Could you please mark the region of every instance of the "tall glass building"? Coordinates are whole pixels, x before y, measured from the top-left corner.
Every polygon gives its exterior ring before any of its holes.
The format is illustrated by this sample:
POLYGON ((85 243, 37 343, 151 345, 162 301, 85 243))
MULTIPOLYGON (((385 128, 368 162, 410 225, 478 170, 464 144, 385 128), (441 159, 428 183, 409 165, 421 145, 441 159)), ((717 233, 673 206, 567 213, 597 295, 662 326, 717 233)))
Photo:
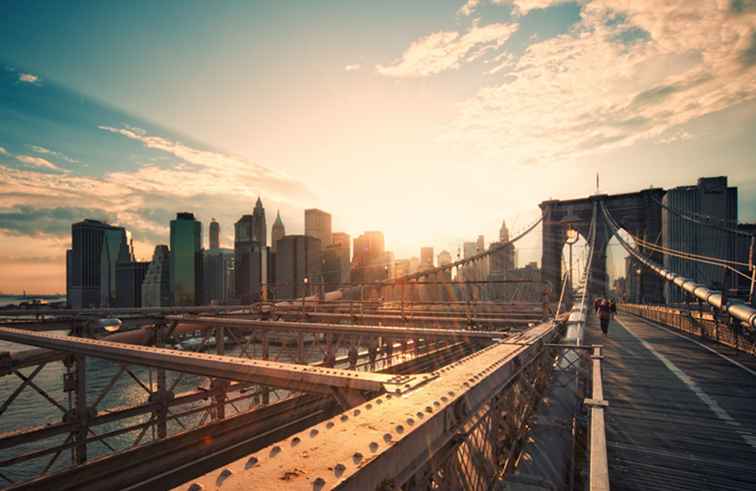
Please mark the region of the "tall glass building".
POLYGON ((197 221, 192 213, 182 212, 177 214, 177 218, 170 222, 170 282, 173 305, 182 306, 198 305, 202 298, 201 290, 202 284, 202 239, 201 222, 197 221))

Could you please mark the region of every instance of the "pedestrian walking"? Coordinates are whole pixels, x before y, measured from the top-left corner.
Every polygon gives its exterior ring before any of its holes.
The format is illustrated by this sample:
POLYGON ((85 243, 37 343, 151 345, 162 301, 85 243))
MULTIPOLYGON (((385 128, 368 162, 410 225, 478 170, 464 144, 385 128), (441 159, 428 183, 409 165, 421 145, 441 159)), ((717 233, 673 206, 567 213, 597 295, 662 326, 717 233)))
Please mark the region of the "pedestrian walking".
POLYGON ((608 300, 604 298, 602 299, 597 308, 597 312, 599 317, 601 329, 604 335, 608 335, 608 328, 612 313, 611 306, 608 300))

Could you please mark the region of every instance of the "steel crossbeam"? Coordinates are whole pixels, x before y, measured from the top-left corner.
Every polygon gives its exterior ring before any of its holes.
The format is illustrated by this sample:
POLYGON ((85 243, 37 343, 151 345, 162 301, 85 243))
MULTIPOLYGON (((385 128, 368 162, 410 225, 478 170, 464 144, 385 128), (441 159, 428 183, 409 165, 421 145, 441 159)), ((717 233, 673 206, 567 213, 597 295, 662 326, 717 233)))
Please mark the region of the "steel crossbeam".
POLYGON ((296 331, 312 333, 322 333, 383 336, 393 338, 441 338, 454 340, 465 339, 478 339, 489 340, 506 336, 502 332, 442 329, 432 328, 419 328, 399 326, 365 325, 301 322, 229 318, 223 317, 206 317, 168 316, 167 320, 185 324, 192 324, 204 326, 225 327, 244 329, 264 329, 283 332, 290 331, 296 331))
POLYGON ((530 329, 517 339, 518 344, 498 343, 434 372, 439 377, 398 397, 387 394, 366 402, 327 421, 208 474, 177 489, 185 490, 218 489, 228 490, 265 489, 272 483, 282 483, 289 489, 371 489, 398 488, 409 481, 414 474, 445 452, 454 452, 454 441, 467 438, 466 423, 477 419, 488 403, 502 392, 522 370, 543 351, 543 345, 556 335, 556 328, 548 322, 530 329))
POLYGON ((162 368, 199 375, 254 383, 298 391, 333 395, 335 391, 353 391, 374 393, 391 392, 402 392, 416 384, 434 378, 428 374, 405 376, 327 368, 199 353, 188 353, 170 349, 131 345, 113 342, 26 331, 12 328, 0 328, 0 339, 30 345, 121 362, 162 368))
MULTIPOLYGON (((334 321, 347 320, 355 322, 362 321, 377 323, 379 322, 397 325, 408 323, 419 326, 441 326, 482 325, 494 327, 509 327, 515 325, 528 325, 536 320, 540 322, 541 318, 534 319, 532 315, 528 318, 474 316, 468 317, 457 314, 453 316, 440 316, 432 314, 407 313, 403 316, 389 313, 387 314, 379 311, 375 313, 364 313, 360 314, 321 312, 305 312, 306 317, 313 319, 334 321)), ((275 314, 289 317, 303 314, 292 310, 275 314)))

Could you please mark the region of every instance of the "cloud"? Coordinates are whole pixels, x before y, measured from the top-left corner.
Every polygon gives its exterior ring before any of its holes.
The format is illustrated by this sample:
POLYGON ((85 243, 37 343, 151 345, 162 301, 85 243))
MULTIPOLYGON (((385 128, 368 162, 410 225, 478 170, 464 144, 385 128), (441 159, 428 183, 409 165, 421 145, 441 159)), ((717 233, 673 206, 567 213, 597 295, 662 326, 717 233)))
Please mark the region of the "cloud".
POLYGON ((350 65, 346 65, 344 69, 348 72, 360 70, 361 66, 360 64, 348 64, 350 65))
POLYGON ((505 159, 509 162, 569 162, 589 153, 628 146, 644 140, 653 140, 698 118, 756 98, 756 78, 753 67, 743 62, 752 44, 756 13, 743 12, 733 16, 726 4, 690 2, 685 0, 661 2, 654 0, 596 0, 582 6, 580 22, 565 34, 530 44, 518 60, 503 60, 509 69, 504 79, 483 87, 461 104, 459 117, 442 138, 496 159, 505 159), (641 32, 648 34, 625 43, 622 33, 641 32))
POLYGON ((77 160, 69 157, 64 154, 49 149, 45 147, 34 145, 27 145, 33 151, 40 154, 49 155, 59 158, 67 162, 72 163, 81 163, 77 160))
POLYGON ((27 73, 20 73, 19 76, 19 81, 26 83, 28 83, 35 84, 39 82, 39 77, 35 75, 27 73))
POLYGON ((457 12, 458 15, 469 16, 475 11, 479 4, 481 0, 468 0, 457 12))
POLYGON ((71 207, 39 208, 27 205, 18 205, 10 208, 0 208, 0 229, 15 235, 44 236, 61 236, 70 234, 71 224, 86 218, 95 218, 111 223, 116 221, 115 214, 99 209, 71 207))
MULTIPOLYGON (((517 15, 526 16, 531 10, 544 9, 562 3, 567 3, 574 0, 489 0, 490 3, 498 5, 512 5, 514 13, 517 15)), ((468 0, 458 11, 458 15, 469 16, 480 6, 480 0, 468 0)))
POLYGON ((0 155, 8 155, 8 153, 6 149, 2 147, 0 147, 0 155))
POLYGON ((26 164, 31 165, 36 167, 59 171, 65 171, 55 164, 45 159, 38 157, 26 155, 17 155, 16 158, 17 160, 26 164))
POLYGON ((490 51, 499 49, 517 29, 517 25, 509 23, 496 23, 483 26, 474 25, 465 33, 450 31, 436 32, 416 40, 406 49, 401 58, 389 65, 377 65, 377 70, 381 75, 402 78, 418 78, 437 74, 448 70, 457 69, 464 63, 477 60, 490 51))

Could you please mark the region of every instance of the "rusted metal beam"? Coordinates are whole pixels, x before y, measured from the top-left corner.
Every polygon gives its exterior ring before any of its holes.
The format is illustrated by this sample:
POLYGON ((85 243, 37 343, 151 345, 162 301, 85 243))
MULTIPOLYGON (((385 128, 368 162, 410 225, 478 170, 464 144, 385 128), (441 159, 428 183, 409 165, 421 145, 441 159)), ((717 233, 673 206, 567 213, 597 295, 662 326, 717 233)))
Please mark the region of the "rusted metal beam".
MULTIPOLYGON (((222 317, 195 317, 169 316, 168 319, 182 324, 208 326, 221 326, 250 330, 269 330, 273 332, 297 332, 343 334, 385 336, 393 338, 436 338, 468 340, 476 339, 489 340, 503 337, 503 332, 422 328, 399 326, 338 324, 307 322, 299 322, 247 319, 234 319, 222 317)), ((345 318, 349 318, 348 314, 345 318)))
POLYGON ((543 324, 529 330, 517 339, 517 343, 499 343, 436 371, 438 378, 399 397, 393 397, 389 394, 375 398, 332 419, 217 470, 178 488, 182 490, 195 489, 215 489, 222 484, 223 490, 263 489, 286 476, 286 488, 307 490, 318 489, 398 489, 411 478, 414 470, 421 468, 456 439, 465 438, 465 423, 469 417, 477 416, 487 403, 505 388, 518 373, 521 366, 525 366, 543 350, 542 343, 551 340, 557 331, 552 324, 543 324))
POLYGON ((200 353, 188 353, 170 349, 130 345, 106 341, 71 337, 45 333, 30 332, 9 328, 0 328, 0 338, 9 341, 121 362, 163 368, 205 376, 242 381, 305 392, 332 394, 331 388, 379 393, 384 392, 402 392, 415 383, 420 383, 431 378, 427 373, 400 380, 390 375, 267 361, 263 361, 200 353))

